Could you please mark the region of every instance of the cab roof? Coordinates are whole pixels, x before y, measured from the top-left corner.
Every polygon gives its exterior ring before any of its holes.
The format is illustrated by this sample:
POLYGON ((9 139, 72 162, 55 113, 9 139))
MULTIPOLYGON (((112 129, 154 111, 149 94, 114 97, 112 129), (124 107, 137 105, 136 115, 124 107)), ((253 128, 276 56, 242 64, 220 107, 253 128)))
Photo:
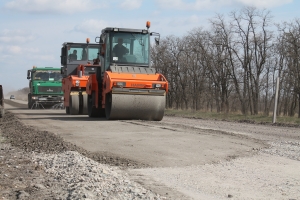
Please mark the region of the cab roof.
POLYGON ((122 28, 112 27, 108 27, 104 29, 103 28, 102 33, 115 32, 123 32, 138 33, 142 33, 147 34, 148 32, 148 30, 144 29, 138 29, 122 28))

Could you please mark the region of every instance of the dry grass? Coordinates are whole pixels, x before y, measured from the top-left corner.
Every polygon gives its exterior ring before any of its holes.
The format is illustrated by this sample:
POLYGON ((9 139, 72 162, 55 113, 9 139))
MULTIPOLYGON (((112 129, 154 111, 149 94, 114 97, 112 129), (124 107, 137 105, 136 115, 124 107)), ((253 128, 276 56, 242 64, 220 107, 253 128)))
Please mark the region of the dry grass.
MULTIPOLYGON (((204 119, 224 120, 229 121, 246 121, 258 123, 272 123, 273 119, 273 115, 266 116, 262 114, 254 115, 244 115, 240 113, 224 113, 210 112, 200 111, 182 110, 178 110, 168 109, 165 111, 165 115, 178 116, 197 118, 204 119)), ((276 123, 300 125, 300 117, 299 119, 297 115, 293 117, 285 116, 277 116, 276 119, 276 123)))

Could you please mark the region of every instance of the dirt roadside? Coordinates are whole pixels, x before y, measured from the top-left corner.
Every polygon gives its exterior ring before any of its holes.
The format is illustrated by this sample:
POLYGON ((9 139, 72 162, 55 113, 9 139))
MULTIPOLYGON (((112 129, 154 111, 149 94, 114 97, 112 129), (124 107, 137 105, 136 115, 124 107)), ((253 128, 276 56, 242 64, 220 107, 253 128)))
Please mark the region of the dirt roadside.
MULTIPOLYGON (((222 161, 193 166, 149 167, 144 163, 139 162, 112 155, 98 155, 94 159, 104 163, 116 166, 120 166, 128 172, 134 180, 155 191, 159 191, 169 199, 285 199, 300 199, 300 174, 298 170, 300 158, 299 129, 286 127, 279 128, 259 125, 252 125, 241 123, 232 123, 213 121, 202 121, 191 119, 166 117, 163 121, 154 126, 178 128, 189 130, 193 129, 197 132, 204 129, 216 130, 221 129, 220 133, 224 138, 228 135, 238 135, 246 140, 250 137, 265 145, 269 148, 254 149, 245 156, 244 152, 236 153, 235 157, 222 161), (173 189, 174 194, 166 194, 163 188, 173 189), (281 136, 283 132, 286 137, 281 136)), ((48 176, 40 166, 30 162, 30 152, 35 151, 55 154, 68 150, 74 150, 93 158, 89 153, 73 144, 64 142, 61 137, 46 131, 40 131, 33 127, 23 126, 13 114, 8 113, 5 119, 1 122, 0 127, 3 136, 0 150, 1 170, 7 173, 0 173, 0 182, 5 184, 0 184, 0 190, 4 199, 26 199, 26 195, 30 194, 30 197, 45 197, 39 199, 52 199, 55 193, 48 192, 46 197, 41 194, 40 181, 50 190, 57 191, 58 181, 48 176)), ((144 126, 148 124, 152 126, 154 122, 146 122, 144 126)))

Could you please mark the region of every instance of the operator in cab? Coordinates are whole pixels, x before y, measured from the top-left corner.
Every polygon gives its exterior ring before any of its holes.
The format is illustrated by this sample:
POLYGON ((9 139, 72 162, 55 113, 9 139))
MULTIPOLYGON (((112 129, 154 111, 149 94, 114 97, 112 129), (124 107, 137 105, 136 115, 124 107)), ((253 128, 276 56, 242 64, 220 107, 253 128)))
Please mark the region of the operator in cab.
POLYGON ((113 49, 113 57, 118 57, 118 61, 122 61, 120 60, 126 61, 126 59, 122 57, 127 53, 129 53, 129 50, 125 47, 123 45, 123 40, 122 38, 118 38, 118 44, 115 45, 113 49))
POLYGON ((74 50, 72 54, 69 55, 69 59, 72 60, 77 60, 77 50, 74 50))

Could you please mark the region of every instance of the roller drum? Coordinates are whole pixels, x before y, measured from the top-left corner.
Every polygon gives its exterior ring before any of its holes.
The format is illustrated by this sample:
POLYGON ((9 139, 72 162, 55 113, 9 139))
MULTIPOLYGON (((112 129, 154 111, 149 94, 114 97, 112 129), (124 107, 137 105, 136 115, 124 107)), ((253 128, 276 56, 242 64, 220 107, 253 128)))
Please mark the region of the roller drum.
POLYGON ((128 120, 133 119, 161 121, 164 115, 166 97, 164 96, 147 95, 125 94, 113 94, 107 97, 106 102, 106 119, 113 119, 128 120))
POLYGON ((79 95, 70 95, 69 111, 71 115, 78 115, 79 113, 79 95))
POLYGON ((82 108, 82 114, 84 115, 88 115, 88 96, 85 92, 85 94, 82 94, 82 105, 83 103, 82 108))

